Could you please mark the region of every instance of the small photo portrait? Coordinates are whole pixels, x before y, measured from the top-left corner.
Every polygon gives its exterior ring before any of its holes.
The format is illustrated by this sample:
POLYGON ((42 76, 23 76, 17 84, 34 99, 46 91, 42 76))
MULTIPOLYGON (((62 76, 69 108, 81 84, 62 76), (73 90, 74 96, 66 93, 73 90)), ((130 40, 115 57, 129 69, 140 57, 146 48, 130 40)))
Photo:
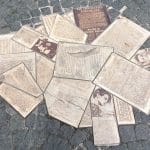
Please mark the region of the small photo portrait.
POLYGON ((91 109, 92 117, 102 117, 108 115, 113 115, 114 113, 113 105, 112 100, 112 95, 107 91, 101 88, 96 89, 93 93, 93 95, 91 101, 91 109))
POLYGON ((56 54, 57 46, 57 44, 52 42, 48 41, 48 39, 43 38, 42 40, 42 38, 38 40, 32 48, 32 50, 33 50, 40 53, 45 55, 49 57, 48 58, 52 59, 56 54))
POLYGON ((141 66, 145 68, 150 68, 150 49, 146 48, 148 49, 139 50, 135 56, 136 57, 134 57, 137 63, 141 66))

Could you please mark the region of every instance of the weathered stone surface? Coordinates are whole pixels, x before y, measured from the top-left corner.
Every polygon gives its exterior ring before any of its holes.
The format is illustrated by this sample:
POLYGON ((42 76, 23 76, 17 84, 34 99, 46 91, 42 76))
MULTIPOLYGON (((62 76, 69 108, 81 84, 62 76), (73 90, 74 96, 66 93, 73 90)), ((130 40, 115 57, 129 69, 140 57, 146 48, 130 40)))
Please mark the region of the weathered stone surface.
POLYGON ((40 9, 43 16, 44 15, 48 15, 52 13, 51 11, 51 7, 45 7, 40 9))
POLYGON ((120 126, 119 129, 121 141, 125 143, 131 141, 135 141, 136 139, 135 135, 134 126, 120 126))
POLYGON ((41 13, 39 9, 37 8, 32 10, 31 9, 30 13, 32 17, 35 17, 40 16, 41 13))
POLYGON ((49 0, 38 0, 38 6, 40 7, 44 7, 49 5, 49 0))
POLYGON ((142 145, 140 142, 132 142, 128 143, 128 150, 143 150, 142 145))
POLYGON ((111 149, 109 150, 127 150, 127 145, 125 144, 121 144, 121 145, 109 148, 111 149))
POLYGON ((148 125, 142 124, 140 124, 136 126, 135 129, 136 136, 137 140, 146 140, 150 139, 150 127, 148 125))

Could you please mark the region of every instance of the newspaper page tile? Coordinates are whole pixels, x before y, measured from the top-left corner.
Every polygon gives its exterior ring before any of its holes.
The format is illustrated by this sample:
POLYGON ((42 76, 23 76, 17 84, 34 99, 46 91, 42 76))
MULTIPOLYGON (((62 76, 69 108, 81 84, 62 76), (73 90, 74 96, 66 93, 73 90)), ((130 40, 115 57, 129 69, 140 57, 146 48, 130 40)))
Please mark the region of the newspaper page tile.
POLYGON ((29 71, 36 80, 35 62, 35 52, 28 52, 30 53, 26 52, 28 53, 18 53, 10 54, 0 55, 0 74, 1 74, 14 67, 19 64, 23 62, 25 64, 29 71))
POLYGON ((46 30, 44 25, 42 24, 38 26, 35 28, 35 32, 36 31, 46 36, 48 36, 48 34, 46 30))
POLYGON ((110 22, 108 15, 107 10, 105 6, 97 6, 95 7, 86 7, 73 9, 76 25, 80 28, 85 32, 88 34, 87 42, 90 43, 94 40, 109 26, 110 22))
POLYGON ((1 82, 7 83, 8 84, 29 94, 35 97, 37 97, 41 95, 42 93, 41 89, 39 87, 26 67, 22 62, 21 64, 20 64, 13 68, 0 75, 0 78, 1 82))
POLYGON ((73 10, 69 10, 71 11, 65 12, 62 16, 67 19, 69 20, 67 21, 73 22, 71 23, 75 24, 75 20, 73 10))
POLYGON ((64 122, 77 128, 78 127, 81 120, 83 114, 90 98, 92 92, 94 88, 94 86, 91 82, 87 81, 78 80, 68 79, 59 78, 53 77, 44 95, 45 97, 47 107, 49 115, 64 122))
POLYGON ((45 91, 46 87, 48 86, 48 84, 52 78, 53 74, 54 66, 54 62, 53 62, 45 57, 37 53, 36 54, 36 66, 37 82, 39 86, 40 86, 43 91, 45 91))
POLYGON ((114 108, 113 97, 110 93, 103 89, 99 87, 96 87, 92 95, 91 100, 91 111, 93 127, 94 143, 97 146, 109 146, 118 145, 120 144, 120 140, 118 128, 116 116, 114 108))
POLYGON ((28 26, 24 26, 13 36, 13 40, 29 48, 32 48, 35 43, 37 42, 41 35, 41 34, 33 30, 29 27, 28 26))
POLYGON ((50 36, 54 23, 56 18, 57 14, 49 14, 51 15, 42 16, 43 23, 48 34, 50 36))
POLYGON ((0 94, 7 102, 8 103, 17 111, 25 118, 43 99, 43 95, 42 95, 37 98, 36 98, 13 87, 7 84, 3 83, 0 86, 0 94))
POLYGON ((125 102, 115 96, 114 97, 114 101, 116 113, 118 124, 120 125, 135 124, 135 120, 133 111, 132 106, 125 102))
POLYGON ((144 43, 150 36, 150 32, 141 27, 130 20, 124 17, 120 16, 99 36, 91 43, 94 45, 104 45, 114 47, 115 54, 116 53, 128 59, 130 59, 135 53, 144 43))
POLYGON ((81 43, 85 43, 87 38, 87 34, 85 33, 75 25, 63 17, 59 15, 57 15, 53 26, 50 34, 50 38, 51 38, 57 41, 64 41, 68 42, 81 43))
POLYGON ((109 47, 98 46, 86 45, 82 44, 64 43, 59 43, 57 54, 57 58, 55 68, 55 73, 54 71, 55 76, 59 77, 70 78, 88 80, 93 80, 97 74, 100 69, 104 64, 113 51, 113 48, 109 47))
POLYGON ((89 101, 84 113, 80 123, 79 125, 79 129, 80 128, 92 127, 92 123, 91 112, 90 101, 89 101))
POLYGON ((131 61, 140 66, 146 69, 146 70, 150 71, 150 48, 146 48, 144 49, 138 50, 136 54, 135 54, 131 60, 131 61))
POLYGON ((51 59, 55 59, 54 58, 56 54, 57 46, 57 42, 39 33, 35 31, 29 27, 23 26, 25 27, 23 27, 17 32, 13 38, 13 39, 30 48, 34 51, 46 56, 51 59))
POLYGON ((15 53, 30 52, 33 50, 29 49, 26 47, 12 40, 12 38, 14 35, 14 33, 10 33, 12 34, 0 35, 0 54, 4 54, 15 53))
POLYGON ((113 53, 107 62, 97 76, 94 82, 95 84, 100 86, 126 102, 136 107, 147 114, 149 114, 150 112, 150 79, 150 72, 133 63, 122 57, 114 53, 113 53))

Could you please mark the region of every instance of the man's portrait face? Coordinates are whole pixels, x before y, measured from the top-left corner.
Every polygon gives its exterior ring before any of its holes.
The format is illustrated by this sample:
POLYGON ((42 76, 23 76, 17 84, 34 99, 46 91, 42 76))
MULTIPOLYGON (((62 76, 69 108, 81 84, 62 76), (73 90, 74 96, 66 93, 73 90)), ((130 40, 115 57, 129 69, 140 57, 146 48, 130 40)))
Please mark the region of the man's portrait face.
POLYGON ((141 50, 136 54, 135 58, 137 62, 141 65, 147 67, 145 66, 150 66, 150 49, 143 49, 145 50, 141 50))

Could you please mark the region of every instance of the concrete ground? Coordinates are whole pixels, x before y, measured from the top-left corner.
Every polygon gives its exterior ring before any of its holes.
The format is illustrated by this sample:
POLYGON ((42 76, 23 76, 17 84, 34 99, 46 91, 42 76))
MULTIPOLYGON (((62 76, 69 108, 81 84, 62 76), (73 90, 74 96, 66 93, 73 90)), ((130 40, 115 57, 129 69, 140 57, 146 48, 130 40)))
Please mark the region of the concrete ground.
MULTIPOLYGON (((113 147, 95 147, 93 143, 93 139, 92 128, 76 129, 63 123, 48 116, 46 106, 44 102, 37 107, 25 120, 14 110, 0 97, 0 150, 150 150, 150 117, 135 109, 134 110, 135 117, 136 121, 136 125, 129 125, 119 126, 119 130, 121 139, 121 145, 113 147)), ((112 6, 116 9, 121 9, 125 4, 128 8, 123 14, 132 20, 136 22, 150 31, 150 0, 59 0, 49 0, 0 0, 0 34, 3 34, 18 30, 22 25, 27 24, 34 26, 40 22, 40 15, 45 15, 51 13, 51 6, 55 7, 54 8, 54 12, 62 12, 64 8, 76 7, 90 5, 96 5, 102 2, 105 4, 112 6)), ((148 41, 141 47, 150 47, 150 42, 148 41)), ((111 16, 115 15, 115 12, 112 12, 111 16)))

